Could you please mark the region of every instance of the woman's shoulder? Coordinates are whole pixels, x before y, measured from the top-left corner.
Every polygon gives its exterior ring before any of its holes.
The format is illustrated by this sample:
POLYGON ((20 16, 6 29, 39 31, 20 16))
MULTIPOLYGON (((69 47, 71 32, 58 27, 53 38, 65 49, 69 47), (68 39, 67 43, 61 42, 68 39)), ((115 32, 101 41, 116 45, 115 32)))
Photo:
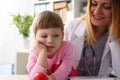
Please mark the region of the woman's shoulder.
POLYGON ((74 24, 84 22, 85 20, 80 18, 76 18, 67 22, 68 23, 74 24))
POLYGON ((66 28, 71 28, 72 29, 78 27, 80 24, 82 24, 80 25, 85 24, 85 20, 80 18, 75 18, 77 19, 74 19, 70 21, 66 22, 65 27, 66 28))
POLYGON ((78 24, 83 23, 85 22, 85 15, 78 17, 72 20, 71 19, 71 23, 77 24, 80 23, 78 24))
POLYGON ((67 47, 65 48, 72 47, 72 43, 69 41, 64 41, 66 40, 62 41, 62 46, 61 44, 62 48, 65 47, 63 48, 67 47))

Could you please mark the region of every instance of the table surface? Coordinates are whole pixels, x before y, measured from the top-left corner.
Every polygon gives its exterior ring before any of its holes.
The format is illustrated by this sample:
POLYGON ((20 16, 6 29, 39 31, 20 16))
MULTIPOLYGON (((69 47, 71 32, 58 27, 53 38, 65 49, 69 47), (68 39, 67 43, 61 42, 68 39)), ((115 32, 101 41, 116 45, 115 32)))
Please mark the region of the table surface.
POLYGON ((28 76, 26 75, 0 75, 0 80, 28 80, 28 76))
MULTIPOLYGON (((0 75, 0 80, 28 80, 28 76, 26 75, 0 75)), ((108 78, 94 77, 71 77, 70 80, 120 80, 120 79, 116 78, 108 78)))
POLYGON ((120 80, 120 79, 116 78, 112 78, 102 77, 71 77, 70 80, 120 80))

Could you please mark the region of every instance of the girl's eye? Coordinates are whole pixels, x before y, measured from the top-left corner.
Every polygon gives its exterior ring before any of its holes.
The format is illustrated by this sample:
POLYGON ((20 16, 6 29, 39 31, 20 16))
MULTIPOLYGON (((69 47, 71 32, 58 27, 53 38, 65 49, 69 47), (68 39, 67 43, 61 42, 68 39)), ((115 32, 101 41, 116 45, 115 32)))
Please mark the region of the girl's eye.
POLYGON ((47 35, 42 35, 44 36, 40 36, 43 38, 47 38, 47 35))
POLYGON ((59 37, 59 34, 56 34, 52 36, 56 37, 55 38, 59 37))

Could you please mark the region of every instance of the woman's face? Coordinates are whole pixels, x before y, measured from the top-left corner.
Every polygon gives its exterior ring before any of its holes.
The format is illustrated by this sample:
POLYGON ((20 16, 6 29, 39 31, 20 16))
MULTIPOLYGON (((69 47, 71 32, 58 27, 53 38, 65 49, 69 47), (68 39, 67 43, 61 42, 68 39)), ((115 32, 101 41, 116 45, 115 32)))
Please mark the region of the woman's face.
POLYGON ((111 23, 112 14, 111 9, 111 4, 110 0, 91 0, 90 3, 90 10, 91 16, 90 17, 92 25, 98 27, 106 27, 107 26, 108 27, 111 23))

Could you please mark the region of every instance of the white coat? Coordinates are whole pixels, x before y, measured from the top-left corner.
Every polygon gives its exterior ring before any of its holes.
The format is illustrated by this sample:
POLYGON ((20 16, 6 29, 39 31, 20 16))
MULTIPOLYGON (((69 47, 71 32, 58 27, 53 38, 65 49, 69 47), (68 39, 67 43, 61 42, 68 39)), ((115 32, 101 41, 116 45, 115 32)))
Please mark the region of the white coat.
MULTIPOLYGON (((69 21, 66 25, 65 23, 64 30, 64 34, 65 32, 64 39, 69 41, 72 42, 73 46, 74 46, 75 56, 76 57, 75 66, 74 65, 75 69, 77 67, 81 57, 83 46, 84 42, 84 38, 86 29, 86 22, 82 20, 74 20, 70 22, 69 21)), ((116 45, 114 41, 110 41, 112 42, 106 42, 106 43, 103 54, 100 68, 98 75, 99 76, 110 76, 108 75, 112 72, 110 71, 114 71, 114 74, 118 77, 120 78, 120 45, 116 45), (108 54, 109 49, 111 52, 111 54, 108 54), (111 59, 110 61, 110 59, 112 58, 112 64, 110 64, 111 59)))

